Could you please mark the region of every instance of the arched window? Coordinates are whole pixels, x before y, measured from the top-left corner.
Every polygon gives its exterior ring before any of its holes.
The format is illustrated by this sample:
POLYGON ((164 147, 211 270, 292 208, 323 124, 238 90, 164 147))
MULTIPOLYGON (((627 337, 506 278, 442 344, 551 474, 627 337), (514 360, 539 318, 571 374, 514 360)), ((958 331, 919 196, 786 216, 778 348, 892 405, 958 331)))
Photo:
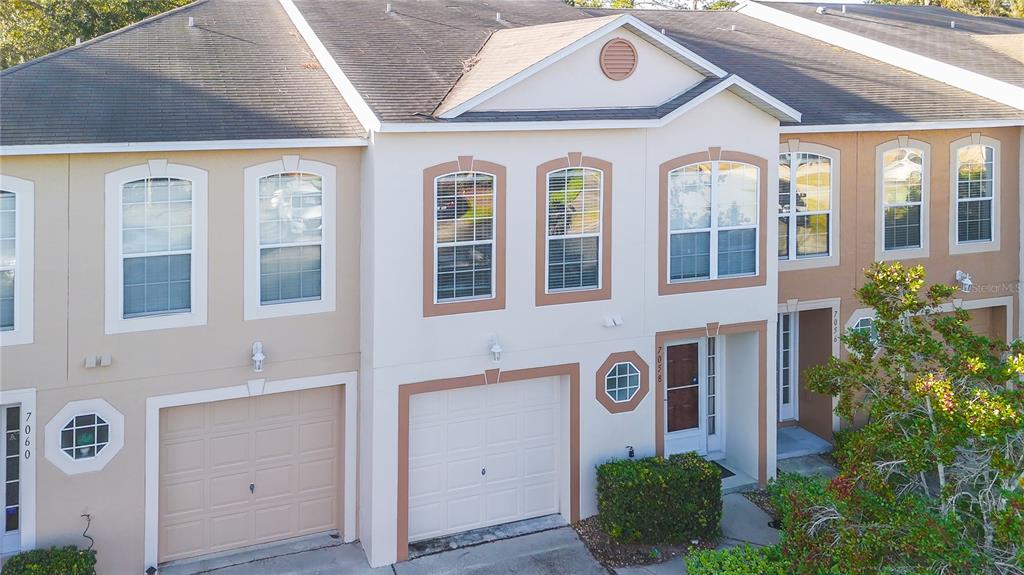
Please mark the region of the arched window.
POLYGON ((12 345, 32 342, 33 304, 33 264, 34 186, 32 182, 11 176, 0 175, 0 345, 12 345))
POLYGON ((478 171, 461 171, 437 176, 434 181, 434 212, 435 298, 437 303, 462 300, 494 298, 495 268, 495 240, 494 227, 496 203, 496 175, 478 171))
POLYGON ((669 235, 669 282, 757 275, 759 208, 758 204, 759 168, 749 164, 725 160, 695 163, 672 170, 668 175, 669 235))
POLYGON ((833 162, 831 158, 822 154, 799 152, 780 153, 779 166, 779 234, 778 257, 782 260, 790 260, 830 256, 832 250, 833 162))
POLYGON ((990 242, 993 238, 994 223, 995 175, 995 149, 991 146, 980 144, 971 144, 960 147, 956 150, 955 188, 956 192, 956 242, 961 243, 990 242))
POLYGON ((602 250, 606 249, 602 240, 602 223, 604 174, 600 170, 580 167, 556 170, 547 174, 546 213, 546 288, 548 292, 596 289, 601 287, 602 250))

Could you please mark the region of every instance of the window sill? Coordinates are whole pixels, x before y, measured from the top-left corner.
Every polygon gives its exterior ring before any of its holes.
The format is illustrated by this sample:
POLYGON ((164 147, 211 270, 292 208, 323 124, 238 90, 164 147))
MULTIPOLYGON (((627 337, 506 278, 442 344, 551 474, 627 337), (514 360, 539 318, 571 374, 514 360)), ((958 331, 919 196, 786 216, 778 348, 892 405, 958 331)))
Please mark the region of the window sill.
POLYGON ((205 311, 194 310, 190 312, 155 316, 146 316, 131 318, 107 318, 105 331, 106 335, 189 327, 205 325, 207 320, 205 311))
POLYGON ((31 331, 23 328, 24 329, 19 329, 4 331, 0 332, 0 347, 28 344, 33 343, 33 335, 31 331))
POLYGON ((792 259, 778 259, 778 268, 780 272, 795 271, 831 267, 837 267, 840 263, 840 259, 838 254, 819 256, 792 259))
POLYGON ((314 314, 335 312, 335 305, 333 299, 324 298, 317 300, 298 301, 274 304, 246 306, 244 317, 245 321, 314 314))
POLYGON ((950 255, 954 255, 973 254, 999 251, 1001 247, 997 236, 993 240, 974 242, 961 243, 951 242, 949 248, 950 255))
POLYGON ((916 259, 929 257, 929 249, 927 245, 915 248, 908 248, 887 250, 880 247, 876 248, 876 261, 890 261, 916 259))

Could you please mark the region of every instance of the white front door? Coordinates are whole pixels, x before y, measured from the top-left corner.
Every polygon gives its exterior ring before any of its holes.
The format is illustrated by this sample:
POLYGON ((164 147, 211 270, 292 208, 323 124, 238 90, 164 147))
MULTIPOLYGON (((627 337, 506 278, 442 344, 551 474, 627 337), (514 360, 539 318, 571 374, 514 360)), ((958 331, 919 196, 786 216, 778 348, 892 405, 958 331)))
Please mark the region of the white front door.
POLYGON ((783 313, 778 316, 778 345, 777 370, 778 404, 779 421, 788 421, 797 418, 797 400, 798 372, 796 360, 796 351, 798 319, 798 313, 783 313))
POLYGON ((409 541, 416 541, 523 519, 558 513, 560 498, 561 423, 560 378, 553 377, 519 382, 504 383, 411 395, 409 414, 409 541))
POLYGON ((0 448, 0 476, 3 480, 4 514, 2 538, 0 542, 0 551, 4 554, 19 550, 20 546, 22 514, 21 503, 21 476, 20 467, 22 454, 21 449, 22 438, 21 429, 21 408, 17 405, 0 407, 0 422, 3 426, 4 439, 0 448))

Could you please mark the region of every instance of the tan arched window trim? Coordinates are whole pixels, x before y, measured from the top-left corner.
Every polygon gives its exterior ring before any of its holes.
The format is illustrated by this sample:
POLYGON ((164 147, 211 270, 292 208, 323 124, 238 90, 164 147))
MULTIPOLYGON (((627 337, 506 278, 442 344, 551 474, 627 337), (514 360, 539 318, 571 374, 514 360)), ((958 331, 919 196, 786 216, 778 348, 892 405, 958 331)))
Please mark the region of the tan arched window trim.
POLYGON ((659 255, 658 274, 659 295, 667 295, 715 290, 762 286, 766 285, 768 210, 767 182, 768 178, 768 161, 764 158, 743 152, 724 150, 713 146, 706 151, 684 155, 664 162, 659 167, 659 255), (668 275, 669 240, 668 233, 669 218, 668 193, 668 185, 669 173, 675 169, 696 163, 710 161, 732 161, 746 163, 757 167, 759 171, 758 240, 758 270, 756 275, 736 278, 712 279, 681 282, 669 282, 668 275))
POLYGON ((613 171, 611 163, 601 159, 585 156, 578 152, 571 152, 564 157, 545 162, 537 167, 536 176, 536 214, 535 301, 537 306, 604 300, 611 299, 612 273, 611 249, 612 245, 612 187, 613 171), (602 171, 602 200, 600 253, 601 269, 600 288, 594 289, 548 293, 546 282, 547 252, 547 177, 550 172, 575 167, 585 167, 602 171))
POLYGON ((439 164, 424 169, 423 177, 423 316, 428 317, 505 309, 505 293, 506 177, 507 169, 500 164, 475 159, 471 156, 459 156, 458 160, 439 164), (478 171, 495 175, 494 243, 495 247, 494 264, 494 295, 490 298, 476 300, 435 303, 434 255, 435 213, 435 179, 441 175, 462 171, 478 171))

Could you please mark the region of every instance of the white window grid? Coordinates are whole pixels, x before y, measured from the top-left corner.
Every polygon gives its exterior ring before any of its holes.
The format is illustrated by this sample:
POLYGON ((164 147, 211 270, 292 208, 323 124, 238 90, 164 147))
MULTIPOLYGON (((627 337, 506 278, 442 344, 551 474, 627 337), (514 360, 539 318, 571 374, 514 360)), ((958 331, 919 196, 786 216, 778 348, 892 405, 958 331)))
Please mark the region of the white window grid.
POLYGON ((899 147, 883 152, 882 198, 883 208, 882 222, 883 228, 883 250, 890 251, 919 248, 923 245, 924 229, 927 224, 924 220, 924 196, 925 192, 924 177, 924 150, 911 147, 899 147), (890 181, 897 182, 909 188, 911 187, 910 178, 898 180, 888 180, 887 175, 891 165, 887 158, 897 156, 903 153, 908 159, 914 153, 922 159, 916 169, 919 174, 919 187, 918 200, 914 201, 907 200, 890 203, 887 198, 886 187, 890 181), (909 209, 914 207, 918 207, 918 240, 917 244, 887 248, 886 236, 889 232, 889 228, 886 224, 886 216, 890 211, 905 208, 909 209))
MULTIPOLYGON (((190 303, 188 307, 160 312, 125 313, 126 301, 122 297, 122 308, 120 312, 123 319, 142 317, 164 316, 191 312, 193 303, 191 299, 191 283, 196 279, 192 277, 193 264, 191 260, 195 241, 193 221, 195 209, 194 182, 188 179, 173 177, 149 177, 126 182, 120 186, 119 253, 120 264, 118 273, 120 280, 119 290, 124 294, 125 282, 123 272, 125 260, 137 258, 144 259, 162 256, 188 255, 190 259, 189 283, 190 303), (169 234, 170 230, 188 228, 189 232, 189 247, 185 249, 171 249, 155 251, 149 251, 145 249, 139 252, 126 253, 124 237, 127 232, 140 230, 145 234, 149 228, 147 215, 147 225, 141 228, 125 228, 124 211, 129 206, 141 206, 147 210, 150 203, 150 189, 154 180, 166 180, 169 189, 171 182, 187 182, 189 186, 189 225, 176 225, 158 226, 167 228, 169 234), (140 181, 145 182, 145 196, 142 202, 126 202, 125 191, 127 187, 140 181)), ((183 199, 172 201, 168 199, 165 203, 184 203, 183 199)))
MULTIPOLYGON (((453 303, 463 301, 471 301, 493 299, 495 295, 496 267, 496 246, 495 241, 497 214, 499 209, 504 209, 498 203, 497 193, 498 179, 496 174, 476 170, 453 172, 441 175, 435 178, 434 183, 433 206, 434 244, 433 248, 434 268, 434 303, 453 303), (474 183, 474 197, 481 195, 476 188, 478 176, 490 177, 491 184, 490 194, 491 202, 491 230, 490 239, 484 240, 475 239, 476 230, 474 224, 474 240, 458 240, 456 235, 452 241, 440 241, 438 231, 439 220, 437 216, 438 196, 439 183, 447 178, 456 178, 460 176, 472 176, 474 183), (486 295, 477 295, 461 297, 445 298, 439 298, 439 252, 442 247, 458 248, 464 246, 468 247, 483 246, 488 246, 490 253, 490 293, 486 295)), ((456 209, 459 196, 456 189, 456 209)))
POLYGON ((717 405, 716 400, 718 395, 716 359, 717 360, 717 337, 708 337, 706 345, 706 364, 707 368, 706 373, 707 398, 706 402, 707 406, 707 435, 712 436, 717 435, 717 405))
MULTIPOLYGON (((320 286, 319 295, 312 297, 304 297, 263 301, 261 292, 260 305, 276 305, 304 301, 313 301, 321 299, 323 292, 323 266, 322 261, 324 252, 323 247, 323 214, 321 214, 321 226, 319 230, 319 239, 309 239, 289 242, 281 241, 276 242, 270 241, 264 241, 262 232, 263 224, 271 222, 263 219, 262 210, 257 209, 259 229, 259 256, 257 264, 260 268, 260 275, 262 279, 262 255, 264 250, 284 248, 307 247, 314 247, 319 249, 320 253, 321 263, 319 267, 320 274, 320 286)), ((298 196, 303 200, 310 199, 314 196, 319 197, 321 209, 323 209, 323 178, 321 174, 305 171, 300 172, 283 172, 264 176, 259 179, 258 186, 261 201, 262 199, 262 185, 265 180, 275 178, 279 179, 283 176, 297 176, 302 183, 305 177, 316 178, 320 181, 320 188, 316 194, 297 193, 292 196, 298 196)), ((273 220, 281 225, 283 220, 273 220)))
MULTIPOLYGON (((780 230, 785 228, 787 241, 786 254, 778 256, 780 260, 790 260, 829 257, 832 252, 833 224, 832 207, 835 200, 834 187, 834 160, 827 155, 805 152, 780 153, 780 169, 783 164, 789 167, 788 209, 783 208, 781 202, 783 194, 780 188, 779 197, 779 222, 780 230), (797 200, 799 193, 797 181, 798 169, 801 163, 807 161, 827 161, 829 168, 829 193, 827 210, 798 210, 797 200), (827 252, 799 255, 798 245, 797 224, 799 218, 826 215, 827 252)), ((780 175, 780 187, 782 179, 780 175)))
MULTIPOLYGON (((545 208, 545 227, 546 231, 545 254, 545 288, 548 293, 587 291, 601 288, 603 262, 602 253, 605 248, 603 238, 603 219, 604 207, 603 203, 604 171, 591 168, 566 168, 547 173, 547 186, 545 208), (576 238, 596 238, 598 242, 596 283, 592 285, 554 289, 550 289, 550 245, 552 240, 576 238), (551 234, 550 197, 552 193, 568 193, 568 174, 573 171, 578 171, 582 172, 584 187, 580 192, 583 196, 584 211, 578 214, 584 220, 581 225, 585 230, 587 217, 596 217, 597 230, 592 232, 583 231, 575 233, 551 234), (560 173, 566 173, 566 187, 559 189, 552 189, 552 176, 560 173), (596 173, 599 179, 597 187, 587 187, 587 173, 596 173), (597 212, 587 209, 587 205, 593 205, 591 199, 595 195, 597 199, 597 212)), ((568 230, 570 215, 567 210, 565 217, 565 229, 568 230)))
POLYGON ((605 393, 614 403, 624 403, 632 400, 638 391, 640 386, 640 370, 631 362, 620 362, 613 365, 606 374, 605 381, 605 393), (625 392, 625 397, 621 399, 618 398, 621 392, 625 392))
MULTIPOLYGON (((756 166, 742 162, 722 160, 721 161, 701 162, 680 167, 669 172, 668 177, 669 182, 668 193, 672 195, 672 187, 671 183, 673 175, 692 167, 710 164, 711 171, 710 182, 710 226, 699 228, 672 229, 672 217, 668 218, 668 237, 669 247, 667 251, 668 263, 669 283, 680 283, 724 278, 756 276, 759 272, 759 251, 760 177, 760 169, 756 166), (754 169, 756 182, 754 212, 754 224, 724 226, 719 224, 718 219, 719 201, 718 196, 719 164, 733 164, 754 169), (672 237, 697 233, 709 233, 709 275, 705 277, 671 279, 672 237), (718 271, 718 255, 719 232, 734 230, 753 230, 755 237, 754 271, 750 273, 720 275, 718 271)), ((671 196, 668 204, 671 206, 671 196)))
POLYGON ((995 152, 993 147, 980 144, 971 144, 960 148, 956 150, 957 157, 956 188, 954 192, 956 196, 956 244, 985 243, 993 241, 994 219, 996 215, 994 209, 994 188, 995 152), (960 206, 971 204, 984 204, 987 203, 989 212, 988 229, 988 237, 974 240, 962 240, 959 233, 960 225, 960 206), (960 154, 964 149, 973 147, 980 148, 983 160, 980 164, 972 161, 964 162, 960 160, 960 154), (976 184, 981 192, 985 195, 987 183, 987 195, 960 197, 959 191, 962 184, 976 184), (978 178, 962 179, 964 165, 974 169, 983 168, 983 176, 978 178))
POLYGON ((0 190, 0 276, 10 275, 11 279, 10 294, 0 294, 0 303, 5 303, 4 300, 10 300, 12 317, 9 324, 0 323, 0 331, 10 331, 16 329, 15 320, 17 302, 15 300, 17 292, 16 284, 18 280, 17 267, 17 207, 18 194, 12 191, 0 190))

